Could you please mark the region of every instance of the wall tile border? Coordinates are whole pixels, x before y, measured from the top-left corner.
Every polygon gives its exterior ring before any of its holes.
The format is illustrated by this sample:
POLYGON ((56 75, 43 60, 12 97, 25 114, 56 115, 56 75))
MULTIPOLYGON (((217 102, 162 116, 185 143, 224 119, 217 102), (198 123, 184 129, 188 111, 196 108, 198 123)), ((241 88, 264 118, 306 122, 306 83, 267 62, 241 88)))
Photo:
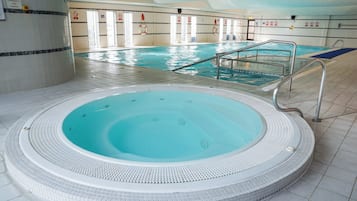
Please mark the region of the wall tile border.
POLYGON ((33 55, 39 54, 43 54, 57 52, 69 50, 72 48, 69 46, 66 47, 58 48, 42 50, 34 50, 26 51, 8 52, 0 52, 0 57, 13 56, 33 55))
POLYGON ((35 10, 25 10, 27 11, 20 9, 12 9, 6 8, 4 9, 5 13, 9 13, 24 14, 31 14, 48 15, 53 15, 64 16, 68 16, 68 13, 64 12, 51 11, 35 10))

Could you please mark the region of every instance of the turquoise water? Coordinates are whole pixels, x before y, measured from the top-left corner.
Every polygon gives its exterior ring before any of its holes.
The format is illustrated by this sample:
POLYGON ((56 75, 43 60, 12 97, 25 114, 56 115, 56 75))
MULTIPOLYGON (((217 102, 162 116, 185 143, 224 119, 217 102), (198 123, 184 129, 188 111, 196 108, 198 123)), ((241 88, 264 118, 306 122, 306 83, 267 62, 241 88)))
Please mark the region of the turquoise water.
POLYGON ((264 125, 259 114, 249 107, 242 103, 221 97, 202 93, 177 91, 149 91, 111 96, 88 103, 76 109, 65 118, 62 128, 67 138, 79 147, 98 154, 124 160, 148 162, 173 162, 195 160, 215 156, 245 148, 255 142, 263 135, 264 125))
MULTIPOLYGON (((221 52, 235 50, 251 44, 247 42, 237 42, 235 43, 205 44, 180 46, 168 46, 145 48, 140 48, 116 51, 108 51, 74 54, 77 56, 87 58, 91 60, 95 60, 132 66, 137 66, 163 70, 170 70, 214 56, 217 52, 221 52)), ((222 71, 222 80, 234 81, 257 86, 279 79, 281 77, 276 75, 258 73, 252 74, 252 72, 243 72, 235 73, 233 77, 231 71, 222 71)), ((210 61, 208 61, 180 71, 180 72, 197 76, 216 78, 216 66, 210 61)), ((304 46, 297 46, 297 53, 298 56, 320 51, 328 49, 324 47, 304 46)), ((259 48, 266 49, 292 50, 291 45, 280 44, 268 44, 264 45, 259 48)), ((260 53, 267 55, 271 55, 288 56, 287 52, 275 52, 264 51, 260 53)), ((249 54, 256 54, 254 52, 240 54, 243 56, 249 54)))

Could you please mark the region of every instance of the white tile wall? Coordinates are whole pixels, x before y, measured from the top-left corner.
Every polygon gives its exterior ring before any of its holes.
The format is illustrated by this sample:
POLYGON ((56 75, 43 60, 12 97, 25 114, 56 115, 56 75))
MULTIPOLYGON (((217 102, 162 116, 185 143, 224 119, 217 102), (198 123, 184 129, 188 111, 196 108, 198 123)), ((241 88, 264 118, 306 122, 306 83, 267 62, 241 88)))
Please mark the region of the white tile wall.
POLYGON ((66 4, 66 1, 68 0, 55 1, 57 0, 41 0, 31 1, 27 0, 22 2, 23 5, 28 5, 30 10, 37 10, 50 11, 67 12, 68 8, 66 4))
MULTIPOLYGON (((45 50, 68 47, 70 46, 69 23, 67 15, 44 14, 28 13, 30 14, 20 13, 7 13, 7 20, 0 22, 0 52, 16 52, 40 50, 45 50)), ((60 56, 53 57, 59 53, 43 53, 38 55, 14 56, 4 56, 0 57, 0 83, 0 93, 48 86, 66 81, 74 76, 73 62, 73 58, 69 50, 63 52, 59 52, 60 56)), ((28 5, 31 10, 40 11, 54 11, 66 13, 68 9, 66 1, 48 0, 39 0, 37 1, 22 1, 23 5, 28 5)))
POLYGON ((0 38, 1 43, 0 48, 0 52, 22 51, 31 50, 38 50, 58 48, 69 46, 68 41, 70 40, 64 40, 65 36, 66 36, 65 29, 68 20, 66 16, 52 15, 23 14, 7 13, 7 21, 1 22, 0 27, 1 31, 0 38))
MULTIPOLYGON (((70 5, 72 15, 77 11, 79 19, 77 20, 72 20, 72 30, 74 49, 77 50, 87 49, 88 45, 87 37, 75 37, 78 36, 83 36, 87 35, 86 24, 76 22, 86 22, 85 13, 86 9, 98 9, 100 13, 105 9, 109 9, 117 10, 117 15, 121 14, 130 10, 133 14, 133 23, 134 21, 133 30, 134 34, 139 34, 139 24, 143 23, 141 19, 141 15, 144 14, 145 19, 144 23, 148 26, 148 35, 144 36, 134 35, 133 41, 134 45, 140 46, 147 45, 170 45, 170 40, 169 36, 170 32, 170 15, 177 15, 177 9, 163 8, 144 6, 133 6, 117 4, 105 4, 83 3, 77 3, 71 2, 70 5)), ((193 16, 197 16, 197 42, 217 42, 219 38, 212 33, 212 29, 214 22, 214 18, 219 19, 220 17, 229 18, 236 18, 240 16, 228 14, 224 15, 221 13, 208 12, 191 10, 184 10, 182 15, 193 16)), ((124 33, 122 20, 117 23, 118 34, 122 34, 124 33)), ((100 34, 106 36, 106 28, 104 23, 100 23, 100 34)), ((124 46, 124 41, 122 41, 123 36, 118 36, 118 46, 124 46)), ((101 41, 101 47, 106 47, 106 39, 102 36, 101 41)), ((178 23, 177 32, 180 33, 180 26, 178 23)), ((105 22, 105 17, 99 20, 105 22)), ((179 33, 177 38, 181 37, 179 33)))
POLYGON ((256 20, 258 26, 256 34, 256 39, 261 41, 271 39, 277 39, 293 41, 299 44, 321 46, 331 46, 336 40, 340 39, 344 40, 344 47, 357 47, 357 16, 318 16, 297 16, 295 21, 291 20, 290 16, 273 19, 268 17, 256 20), (338 24, 342 24, 341 28, 338 28, 338 24), (293 25, 293 30, 288 28, 293 25), (270 22, 273 22, 273 26, 270 26, 270 22), (278 26, 274 26, 277 21, 278 26), (269 26, 265 25, 268 21, 269 26), (355 25, 353 26, 347 26, 349 25, 355 25))
POLYGON ((22 56, 0 57, 0 71, 2 72, 0 75, 0 93, 10 92, 14 90, 23 90, 43 87, 52 85, 67 81, 73 78, 74 72, 73 63, 71 56, 71 50, 50 53, 48 54, 26 55, 22 56))

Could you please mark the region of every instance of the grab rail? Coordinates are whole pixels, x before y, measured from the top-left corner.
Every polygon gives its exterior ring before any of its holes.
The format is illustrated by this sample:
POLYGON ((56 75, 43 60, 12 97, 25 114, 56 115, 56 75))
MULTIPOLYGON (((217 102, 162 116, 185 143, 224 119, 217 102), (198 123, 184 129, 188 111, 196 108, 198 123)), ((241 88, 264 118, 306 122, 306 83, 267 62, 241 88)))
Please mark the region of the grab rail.
POLYGON ((323 95, 325 78, 326 76, 326 67, 323 61, 319 59, 314 59, 314 60, 308 63, 296 72, 288 76, 281 80, 279 84, 275 87, 273 94, 273 104, 275 108, 279 111, 286 112, 298 112, 302 118, 303 114, 301 110, 297 108, 283 108, 279 106, 277 96, 280 88, 286 81, 290 80, 296 75, 302 72, 302 70, 316 63, 320 63, 320 65, 322 69, 322 74, 321 78, 319 96, 318 95, 317 105, 315 113, 315 116, 313 120, 315 122, 321 122, 321 120, 319 117, 321 106, 323 95))
POLYGON ((211 56, 213 57, 210 57, 206 59, 200 60, 196 62, 189 64, 176 68, 172 70, 170 70, 174 72, 188 67, 189 67, 194 65, 208 61, 216 58, 216 56, 211 56))
POLYGON ((345 46, 344 45, 344 40, 340 39, 338 40, 336 40, 332 46, 332 48, 336 48, 336 46, 338 42, 342 42, 342 46, 341 47, 345 46))
POLYGON ((289 50, 271 49, 249 49, 245 50, 237 51, 238 55, 238 59, 239 57, 239 53, 244 52, 250 52, 255 51, 256 53, 255 52, 255 57, 258 57, 259 54, 257 53, 260 51, 268 51, 275 52, 273 51, 278 52, 285 52, 289 53, 289 58, 291 55, 291 51, 289 50))
MULTIPOLYGON (((296 43, 288 41, 276 40, 269 40, 263 42, 250 45, 234 50, 220 53, 216 53, 216 56, 214 56, 189 64, 173 69, 174 72, 191 66, 194 65, 208 61, 214 59, 220 59, 220 57, 231 54, 236 52, 240 52, 245 50, 270 43, 278 43, 289 44, 293 45, 293 51, 292 53, 293 57, 291 62, 291 66, 292 70, 289 72, 293 72, 294 65, 295 61, 296 49, 297 46, 296 43)), ((220 67, 218 66, 217 66, 218 68, 220 67)), ((218 61, 217 63, 219 63, 218 61)))
POLYGON ((264 64, 274 66, 281 67, 282 71, 282 76, 286 75, 285 74, 285 70, 286 66, 284 64, 280 63, 268 62, 260 61, 254 60, 256 61, 252 61, 248 59, 238 58, 237 59, 233 58, 221 58, 229 61, 231 61, 230 67, 232 71, 233 69, 233 61, 237 61, 238 63, 238 61, 254 63, 260 64, 264 64))
MULTIPOLYGON (((291 76, 294 72, 295 63, 296 53, 297 44, 296 43, 291 41, 275 40, 269 40, 264 42, 256 44, 255 44, 236 50, 220 53, 216 53, 216 59, 219 60, 223 56, 231 54, 236 52, 240 52, 245 50, 248 49, 259 46, 269 43, 276 43, 289 44, 293 46, 292 54, 292 58, 290 62, 290 74, 291 76)), ((217 79, 219 79, 220 75, 220 63, 219 61, 215 61, 217 62, 217 79)), ((289 87, 289 91, 291 91, 292 85, 292 76, 290 79, 289 87)))

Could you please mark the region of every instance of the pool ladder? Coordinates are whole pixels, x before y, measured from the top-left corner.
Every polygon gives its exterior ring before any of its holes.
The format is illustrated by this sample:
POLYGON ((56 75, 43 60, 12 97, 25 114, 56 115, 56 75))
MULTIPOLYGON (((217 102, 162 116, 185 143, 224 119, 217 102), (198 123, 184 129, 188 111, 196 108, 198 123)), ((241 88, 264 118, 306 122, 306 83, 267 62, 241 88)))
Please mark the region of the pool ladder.
MULTIPOLYGON (((284 44, 288 44, 293 46, 292 50, 289 57, 290 67, 290 75, 293 74, 294 70, 296 54, 297 45, 296 43, 291 41, 275 40, 269 40, 263 42, 250 45, 249 45, 245 47, 230 51, 218 53, 216 53, 216 55, 209 58, 205 59, 189 64, 176 68, 172 70, 174 72, 194 65, 212 60, 216 60, 217 71, 216 75, 216 79, 220 79, 220 77, 222 65, 221 66, 222 59, 231 60, 231 62, 236 61, 247 61, 239 57, 239 53, 241 52, 250 51, 256 51, 256 58, 258 55, 259 49, 255 50, 250 50, 250 49, 270 43, 284 44), (225 56, 234 54, 237 53, 237 58, 229 58, 225 57, 225 56)), ((277 66, 277 64, 275 63, 264 62, 252 61, 248 61, 253 63, 255 63, 253 62, 268 64, 277 66)), ((285 77, 285 67, 283 64, 282 69, 283 67, 282 71, 285 77)), ((289 86, 290 91, 293 83, 291 82, 290 81, 289 86)), ((271 49, 269 50, 276 51, 287 51, 285 50, 277 50, 271 49)), ((233 64, 234 63, 231 63, 231 68, 233 64)))
POLYGON ((337 44, 339 43, 343 44, 341 46, 341 49, 344 45, 344 40, 340 39, 339 39, 335 41, 331 47, 333 48, 337 48, 337 44))

